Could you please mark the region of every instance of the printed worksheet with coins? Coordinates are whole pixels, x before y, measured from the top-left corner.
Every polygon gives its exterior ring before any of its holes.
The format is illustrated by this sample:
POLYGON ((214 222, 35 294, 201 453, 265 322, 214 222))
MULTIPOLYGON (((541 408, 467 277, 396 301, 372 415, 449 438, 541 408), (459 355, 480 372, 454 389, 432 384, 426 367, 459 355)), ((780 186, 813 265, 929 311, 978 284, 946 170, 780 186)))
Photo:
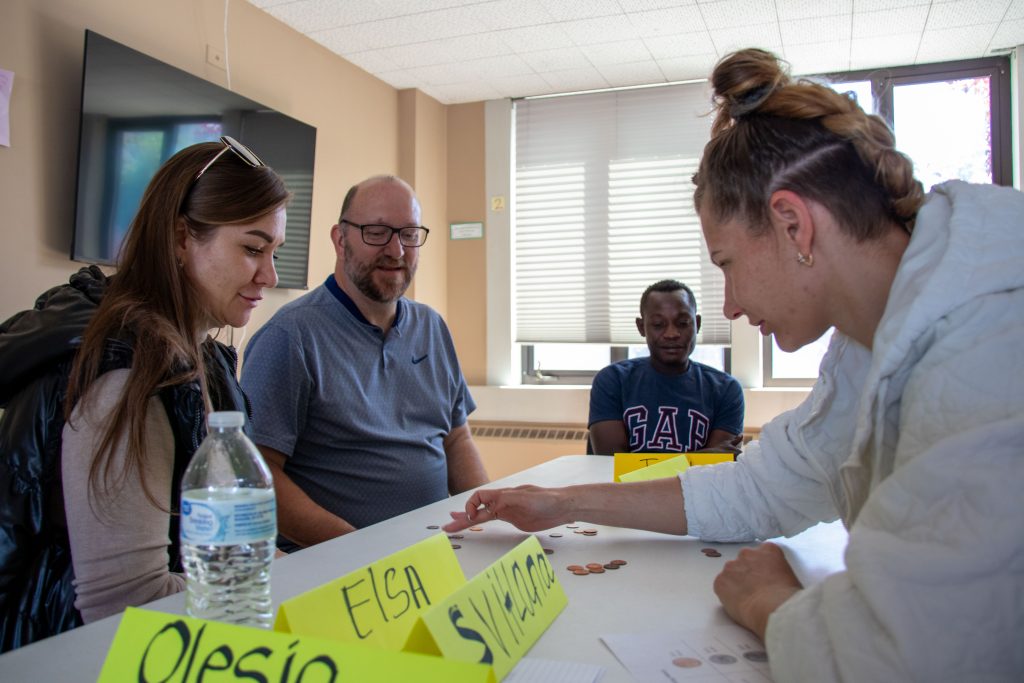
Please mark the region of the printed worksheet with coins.
POLYGON ((670 628, 651 633, 608 635, 602 636, 602 640, 638 683, 658 682, 699 683, 771 683, 767 655, 762 644, 748 631, 738 626, 721 626, 709 631, 680 631, 670 628))

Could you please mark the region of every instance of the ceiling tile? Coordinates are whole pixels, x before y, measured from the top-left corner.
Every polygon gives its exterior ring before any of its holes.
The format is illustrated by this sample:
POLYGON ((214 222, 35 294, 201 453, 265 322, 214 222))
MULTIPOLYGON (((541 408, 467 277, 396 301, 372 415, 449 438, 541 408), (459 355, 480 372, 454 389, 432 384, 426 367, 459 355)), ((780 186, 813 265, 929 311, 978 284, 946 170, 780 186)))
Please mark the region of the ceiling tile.
POLYGON ((539 0, 550 15, 557 21, 563 21, 614 15, 618 15, 622 13, 619 3, 615 0, 539 0))
POLYGON ((568 67, 573 69, 591 67, 590 63, 580 48, 579 47, 559 48, 528 53, 519 53, 520 58, 538 73, 550 71, 564 70, 568 67))
POLYGON ((1024 19, 1024 0, 1012 0, 1003 19, 1004 21, 1011 20, 1024 19))
POLYGON ((375 6, 382 17, 392 17, 408 15, 460 6, 473 4, 480 0, 416 0, 416 2, 409 2, 409 0, 325 0, 335 5, 354 6, 375 6))
POLYGON ((682 7, 697 6, 696 0, 619 0, 619 4, 624 12, 629 13, 640 12, 675 7, 682 7))
POLYGON ((392 48, 387 49, 371 50, 348 54, 343 57, 348 61, 365 70, 372 74, 379 74, 383 72, 398 71, 411 65, 407 63, 400 63, 395 61, 388 53, 392 48))
POLYGON ((894 66, 913 65, 920 41, 920 34, 916 33, 880 37, 871 37, 854 40, 851 45, 850 70, 858 70, 886 66, 894 66))
POLYGON ((307 32, 317 30, 324 30, 381 18, 378 12, 374 9, 369 12, 364 11, 361 3, 353 7, 347 12, 339 5, 328 0, 298 0, 300 1, 274 7, 267 9, 271 15, 300 32, 307 32))
POLYGON ((809 43, 785 46, 782 57, 790 64, 792 75, 812 75, 850 70, 850 58, 851 42, 848 38, 818 43, 809 43))
POLYGON ((628 64, 614 64, 597 67, 599 71, 612 87, 622 87, 634 85, 641 85, 666 82, 665 78, 658 66, 652 59, 628 64))
POLYGON ((721 0, 700 5, 700 9, 707 27, 713 30, 743 26, 773 24, 777 24, 777 17, 774 0, 721 0))
POLYGON ((387 37, 376 31, 369 31, 363 26, 344 26, 337 28, 311 33, 310 37, 331 50, 343 56, 351 53, 374 49, 378 49, 390 46, 387 37))
POLYGON ((893 9, 889 11, 861 12, 853 14, 853 31, 852 35, 854 39, 919 32, 924 30, 929 10, 928 6, 914 6, 893 9))
POLYGON ((784 0, 775 3, 779 22, 784 22, 793 20, 825 16, 848 15, 852 13, 854 0, 784 0))
MULTIPOLYGON (((487 33, 468 36, 462 36, 440 40, 397 46, 374 51, 395 63, 397 68, 403 69, 491 57, 512 53, 502 42, 491 39, 487 33)), ((346 57, 353 58, 364 53, 356 53, 346 57)))
POLYGON ((486 83, 465 83, 439 86, 429 86, 420 89, 443 104, 454 104, 487 100, 501 99, 502 95, 486 83))
POLYGON ((1009 3, 1008 0, 956 0, 948 2, 937 2, 932 4, 928 17, 926 28, 931 30, 1000 22, 1003 18, 1009 3))
POLYGON ((546 49, 570 47, 575 44, 558 24, 549 24, 549 25, 524 28, 507 29, 486 34, 487 39, 502 43, 515 53, 533 52, 546 49))
POLYGON ((831 16, 789 20, 780 24, 782 42, 786 47, 803 44, 814 43, 824 43, 832 41, 849 41, 852 29, 852 20, 851 15, 835 16, 831 16))
POLYGON ((598 89, 610 87, 608 83, 600 73, 593 67, 563 70, 547 72, 540 74, 551 87, 553 93, 573 92, 577 91, 598 89))
POLYGON ((580 47, 581 51, 585 54, 591 64, 600 68, 602 65, 629 63, 651 60, 652 56, 642 40, 633 40, 580 47))
POLYGON ((976 58, 986 56, 986 51, 999 24, 991 23, 952 29, 928 30, 923 34, 916 61, 919 64, 959 59, 976 58))
POLYGON ((888 10, 911 6, 930 5, 933 0, 855 0, 853 9, 855 13, 859 13, 888 10))
POLYGON ((550 86, 540 75, 534 74, 489 79, 489 85, 504 97, 520 97, 536 95, 550 94, 550 86))
POLYGON ((427 85, 406 70, 397 70, 377 73, 377 77, 384 81, 396 89, 419 88, 427 85))
POLYGON ((709 32, 718 54, 723 55, 729 52, 750 47, 757 47, 778 52, 782 46, 781 38, 777 25, 771 24, 762 26, 749 26, 715 30, 709 32))
POLYGON ((717 54, 706 54, 677 57, 656 60, 662 72, 668 81, 676 81, 702 79, 708 78, 717 59, 717 54))
POLYGON ((563 28, 576 45, 590 45, 605 42, 615 42, 633 38, 639 38, 639 34, 624 15, 610 17, 602 17, 564 22, 563 28))
POLYGON ((294 0, 249 0, 250 3, 259 8, 264 9, 278 5, 294 2, 294 0))
POLYGON ((1000 24, 993 37, 989 46, 989 51, 1010 48, 1020 45, 1024 45, 1024 18, 1012 20, 1005 20, 1000 24))
POLYGON ((530 26, 537 26, 551 23, 553 19, 539 0, 496 0, 477 4, 464 8, 469 11, 480 26, 490 30, 498 30, 530 26))
POLYGON ((710 36, 705 30, 700 32, 688 33, 677 35, 653 37, 646 37, 642 40, 647 46, 652 56, 659 60, 698 55, 714 54, 715 48, 710 36))
POLYGON ((699 9, 695 5, 691 7, 677 7, 627 14, 628 18, 641 37, 668 35, 692 32, 706 29, 699 9))

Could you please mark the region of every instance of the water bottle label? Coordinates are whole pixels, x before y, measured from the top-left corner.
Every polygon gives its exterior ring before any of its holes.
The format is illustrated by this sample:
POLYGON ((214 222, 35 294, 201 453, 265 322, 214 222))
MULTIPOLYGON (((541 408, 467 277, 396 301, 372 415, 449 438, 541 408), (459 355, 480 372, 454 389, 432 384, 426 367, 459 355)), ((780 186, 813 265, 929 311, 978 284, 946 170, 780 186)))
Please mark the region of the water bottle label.
POLYGON ((256 489, 243 493, 221 494, 199 491, 183 493, 181 504, 181 535, 183 542, 195 544, 220 545, 233 545, 263 541, 276 536, 276 503, 273 491, 256 489))

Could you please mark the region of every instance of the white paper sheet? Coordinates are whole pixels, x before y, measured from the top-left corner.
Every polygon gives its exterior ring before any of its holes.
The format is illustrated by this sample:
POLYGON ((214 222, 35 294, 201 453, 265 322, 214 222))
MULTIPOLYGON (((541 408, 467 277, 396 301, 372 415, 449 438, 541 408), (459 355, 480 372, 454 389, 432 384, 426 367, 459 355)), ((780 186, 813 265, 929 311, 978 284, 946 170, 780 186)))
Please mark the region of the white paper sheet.
POLYGON ((747 630, 737 626, 724 626, 710 631, 679 631, 670 629, 654 632, 602 636, 601 640, 639 683, 771 683, 769 666, 763 644, 747 630))
POLYGON ((605 673, 605 668, 598 665, 523 657, 513 670, 507 674, 501 683, 597 683, 605 673))
POLYGON ((10 103, 14 77, 14 73, 0 68, 0 145, 10 147, 10 103))

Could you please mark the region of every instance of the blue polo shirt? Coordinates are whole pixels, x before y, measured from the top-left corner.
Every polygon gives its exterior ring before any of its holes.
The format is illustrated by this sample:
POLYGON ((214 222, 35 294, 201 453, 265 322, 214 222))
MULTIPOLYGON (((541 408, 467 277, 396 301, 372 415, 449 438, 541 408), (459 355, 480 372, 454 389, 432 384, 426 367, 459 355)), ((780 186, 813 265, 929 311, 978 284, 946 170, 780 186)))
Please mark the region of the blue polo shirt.
POLYGON ((284 471, 318 504, 360 528, 447 497, 447 464, 442 442, 453 428, 463 425, 475 407, 460 368, 449 331, 441 317, 429 306, 400 298, 395 322, 387 335, 366 319, 330 275, 324 285, 281 308, 248 342, 240 381, 253 405, 254 442, 288 455, 284 471))

